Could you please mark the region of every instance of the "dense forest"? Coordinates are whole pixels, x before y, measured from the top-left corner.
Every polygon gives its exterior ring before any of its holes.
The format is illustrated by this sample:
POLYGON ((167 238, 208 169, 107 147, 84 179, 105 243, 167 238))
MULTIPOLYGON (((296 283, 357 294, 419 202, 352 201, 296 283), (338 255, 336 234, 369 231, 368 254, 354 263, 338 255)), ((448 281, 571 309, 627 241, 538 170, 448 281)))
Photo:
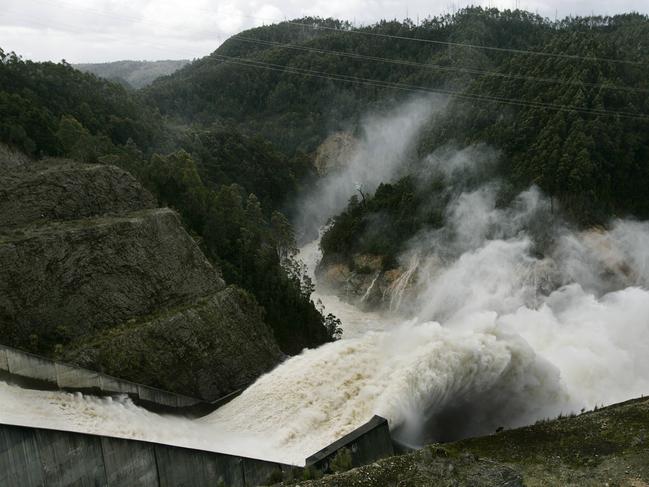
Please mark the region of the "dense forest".
MULTIPOLYGON (((3 52, 0 67, 0 139, 34 157, 65 156, 90 162, 119 164, 137 175, 163 202, 179 210, 186 224, 221 268, 227 281, 249 289, 261 304, 285 351, 295 353, 301 343, 316 344, 328 339, 324 321, 308 298, 311 287, 294 257, 295 245, 290 220, 292 201, 315 180, 311 154, 328 135, 337 130, 356 131, 363 114, 392 107, 414 96, 435 92, 451 94, 447 109, 424 129, 416 151, 422 157, 445 145, 488 144, 500 153, 494 175, 503 181, 499 202, 505 206, 518 191, 536 183, 571 220, 581 225, 600 224, 615 215, 649 217, 649 19, 640 14, 549 20, 527 12, 477 8, 417 22, 382 21, 359 29, 344 21, 307 18, 256 28, 235 35, 210 54, 136 92, 78 71, 66 63, 33 63, 3 52)), ((407 176, 397 181, 386 181, 372 194, 354 197, 321 242, 325 253, 346 254, 363 251, 394 257, 403 243, 423 227, 443 225, 444 179, 422 185, 407 176), (381 215, 381 232, 374 224, 381 215)))
POLYGON ((448 119, 432 128, 421 148, 422 154, 441 143, 487 141, 505 152, 503 171, 518 188, 534 182, 548 193, 567 202, 577 216, 592 219, 618 213, 649 214, 646 199, 640 197, 648 183, 647 150, 648 117, 632 117, 649 113, 649 54, 645 48, 649 34, 648 17, 632 14, 613 17, 574 18, 554 23, 523 11, 503 11, 471 8, 452 16, 431 18, 416 25, 411 22, 382 22, 350 33, 350 25, 309 19, 249 30, 228 40, 211 55, 156 83, 146 92, 162 112, 189 122, 208 123, 216 119, 233 121, 243 130, 263 134, 289 153, 299 149, 311 152, 329 131, 351 127, 370 106, 379 106, 412 94, 389 88, 296 75, 289 72, 243 66, 230 58, 320 72, 460 92, 469 95, 517 100, 531 105, 521 106, 460 99, 453 100, 448 119), (502 48, 547 53, 544 57, 498 50, 502 48), (563 107, 560 111, 535 107, 538 102, 563 107), (420 39, 427 42, 412 42, 383 35, 420 39), (377 62, 377 55, 396 62, 377 62), (495 47, 487 50, 463 45, 495 47), (595 198, 598 208, 587 208, 595 198), (427 41, 453 42, 452 46, 427 41), (604 112, 624 113, 628 115, 609 115, 604 112))

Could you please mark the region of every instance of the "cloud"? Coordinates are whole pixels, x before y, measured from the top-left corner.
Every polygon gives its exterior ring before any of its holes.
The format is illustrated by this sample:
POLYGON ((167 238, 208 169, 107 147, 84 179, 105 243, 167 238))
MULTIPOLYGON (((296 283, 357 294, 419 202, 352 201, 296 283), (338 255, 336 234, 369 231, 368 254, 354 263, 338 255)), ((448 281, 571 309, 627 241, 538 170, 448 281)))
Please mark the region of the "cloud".
MULTIPOLYGON (((406 4, 393 0, 315 0, 308 2, 293 0, 275 0, 271 3, 261 0, 233 0, 218 2, 207 0, 4 0, 0 20, 0 36, 3 50, 13 50, 33 60, 58 60, 64 58, 71 62, 109 61, 120 59, 157 59, 201 57, 210 53, 229 36, 244 29, 281 20, 308 15, 346 19, 359 25, 371 23, 383 18, 402 19, 408 16, 415 19, 449 12, 470 4, 503 8, 514 8, 517 0, 483 0, 430 3, 423 0, 413 0, 406 4)), ((518 7, 552 18, 557 14, 561 17, 569 15, 612 14, 632 11, 649 12, 646 0, 621 0, 614 3, 602 0, 518 0, 518 7)))

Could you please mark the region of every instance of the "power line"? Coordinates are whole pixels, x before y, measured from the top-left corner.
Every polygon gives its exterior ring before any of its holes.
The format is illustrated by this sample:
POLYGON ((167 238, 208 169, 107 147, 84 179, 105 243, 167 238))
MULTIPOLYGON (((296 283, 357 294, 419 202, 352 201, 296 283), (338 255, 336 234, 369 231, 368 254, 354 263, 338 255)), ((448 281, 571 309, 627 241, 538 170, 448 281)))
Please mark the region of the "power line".
MULTIPOLYGON (((407 60, 364 55, 350 52, 330 50, 300 45, 277 42, 242 36, 237 34, 229 38, 243 41, 303 51, 321 53, 330 53, 355 59, 389 63, 399 65, 424 68, 435 70, 453 72, 453 71, 481 76, 485 76, 514 79, 536 82, 595 88, 619 91, 649 93, 649 89, 622 86, 578 81, 564 80, 553 78, 545 78, 492 71, 481 70, 463 67, 421 63, 407 60)), ((131 17, 104 12, 95 9, 75 7, 76 10, 84 10, 95 14, 113 18, 128 19, 135 22, 147 24, 160 28, 157 24, 150 23, 131 17)), ((53 3, 49 0, 38 0, 47 3, 53 3)), ((204 9, 200 11, 209 11, 204 9)))
MULTIPOLYGON (((344 29, 316 24, 308 24, 291 21, 283 21, 282 23, 304 27, 308 27, 317 30, 323 30, 362 35, 383 38, 387 38, 454 47, 458 47, 520 54, 585 61, 594 62, 603 62, 644 66, 648 64, 644 62, 620 59, 604 58, 592 56, 585 56, 518 49, 506 48, 494 46, 477 45, 473 44, 444 41, 411 37, 386 34, 354 29, 344 29)), ((258 17, 243 15, 245 17, 255 19, 261 19, 258 17)))
MULTIPOLYGON (((455 98, 476 101, 483 101, 508 105, 567 112, 576 112, 590 115, 615 116, 644 120, 649 120, 648 114, 614 111, 548 103, 527 101, 504 97, 466 93, 438 88, 432 88, 347 75, 343 75, 270 63, 254 60, 229 56, 213 53, 211 57, 221 60, 230 64, 252 67, 285 73, 343 82, 352 83, 379 88, 396 89, 402 91, 443 95, 455 98)), ((166 50, 165 46, 150 45, 156 49, 166 50)), ((51 23, 46 23, 30 20, 38 24, 51 26, 51 23)))
MULTIPOLYGON (((284 20, 279 22, 275 19, 249 15, 240 14, 241 17, 275 23, 292 25, 315 30, 322 30, 384 38, 395 39, 437 45, 485 50, 537 56, 594 62, 606 62, 611 63, 644 66, 649 64, 645 62, 621 59, 605 58, 594 56, 582 56, 578 55, 508 48, 493 46, 454 42, 395 35, 367 31, 350 28, 346 29, 315 24, 284 20)), ((59 6, 60 2, 67 4, 69 9, 84 10, 116 18, 129 19, 135 22, 147 24, 147 22, 137 18, 114 14, 85 7, 80 7, 64 0, 59 0, 56 5, 50 0, 35 0, 59 6)), ((189 7, 189 10, 217 15, 217 11, 195 7, 189 7)))
POLYGON ((223 55, 214 53, 210 56, 231 64, 246 66, 312 77, 359 84, 382 88, 389 88, 412 92, 437 94, 449 96, 455 98, 479 101, 485 101, 531 108, 547 109, 556 111, 577 112, 591 115, 614 116, 645 120, 649 120, 649 115, 644 114, 618 111, 613 111, 540 102, 527 101, 504 97, 467 93, 437 88, 432 88, 360 77, 349 75, 336 74, 313 70, 300 68, 254 60, 223 55))
POLYGON ((423 63, 407 60, 366 55, 345 51, 340 51, 287 43, 259 39, 242 36, 237 34, 230 37, 228 40, 234 39, 257 44, 278 47, 295 50, 325 54, 331 54, 356 59, 380 62, 442 71, 459 72, 478 75, 547 83, 569 85, 581 87, 586 86, 595 88, 624 91, 649 93, 649 89, 615 85, 577 81, 564 80, 553 78, 545 78, 492 71, 453 66, 445 66, 437 64, 423 63))

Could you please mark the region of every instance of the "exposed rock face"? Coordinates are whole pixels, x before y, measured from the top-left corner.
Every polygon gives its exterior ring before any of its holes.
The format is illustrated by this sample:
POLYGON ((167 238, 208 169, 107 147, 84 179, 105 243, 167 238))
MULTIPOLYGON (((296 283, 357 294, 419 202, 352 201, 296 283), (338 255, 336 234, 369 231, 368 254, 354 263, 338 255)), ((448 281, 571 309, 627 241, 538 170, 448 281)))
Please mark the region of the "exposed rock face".
POLYGON ((3 270, 0 282, 0 316, 13 326, 12 336, 22 344, 28 343, 30 335, 53 336, 58 333, 72 338, 102 327, 118 324, 130 318, 149 314, 164 306, 174 306, 222 289, 224 284, 216 271, 182 227, 176 214, 168 209, 155 209, 129 213, 124 216, 105 216, 88 219, 26 226, 0 235, 0 262, 3 270))
POLYGON ((90 165, 81 165, 63 160, 50 160, 43 162, 15 166, 13 171, 5 171, 12 158, 7 158, 4 164, 0 160, 0 168, 4 168, 0 176, 0 228, 14 227, 38 221, 67 220, 106 214, 116 214, 155 207, 155 202, 152 196, 139 185, 131 175, 114 166, 90 165))
POLYGON ((246 385, 278 363, 283 357, 253 298, 237 288, 226 288, 218 272, 183 228, 178 215, 170 209, 156 209, 154 199, 131 175, 116 167, 52 160, 40 162, 14 161, 10 152, 0 152, 0 339, 5 344, 52 356, 58 356, 132 380, 211 399, 246 385))
POLYGON ((3 172, 11 168, 15 169, 29 162, 28 157, 21 153, 16 152, 5 145, 0 143, 0 168, 3 172))
MULTIPOLYGON (((342 299, 362 309, 371 310, 398 311, 397 307, 402 305, 400 297, 395 295, 402 291, 396 286, 405 276, 406 270, 400 267, 383 271, 383 257, 364 254, 357 254, 352 257, 352 264, 340 263, 321 263, 316 270, 316 275, 319 287, 335 294, 342 299)), ((404 284, 404 291, 409 290, 415 282, 411 277, 404 284)))
POLYGON ((336 171, 345 167, 356 150, 358 142, 349 132, 338 132, 329 136, 317 149, 314 163, 317 171, 321 176, 336 171))
POLYGON ((212 400, 250 384, 259 374, 259 370, 268 370, 277 364, 280 354, 271 331, 263 322, 261 309, 247 293, 235 287, 229 287, 223 291, 199 300, 191 305, 163 312, 140 321, 109 330, 75 344, 63 358, 89 368, 101 370, 109 374, 169 389, 196 397, 212 400))

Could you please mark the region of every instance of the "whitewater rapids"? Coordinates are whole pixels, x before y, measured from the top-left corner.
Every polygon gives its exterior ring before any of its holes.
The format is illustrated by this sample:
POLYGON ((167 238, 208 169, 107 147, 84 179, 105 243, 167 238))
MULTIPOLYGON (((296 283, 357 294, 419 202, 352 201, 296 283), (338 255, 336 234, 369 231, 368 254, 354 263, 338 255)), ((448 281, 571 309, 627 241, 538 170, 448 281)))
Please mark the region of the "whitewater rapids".
MULTIPOLYGON (((294 462, 365 423, 376 413, 387 418, 395 438, 412 445, 492 433, 499 427, 517 427, 541 419, 643 395, 649 390, 649 223, 615 221, 608 231, 573 232, 563 227, 549 228, 554 242, 542 258, 526 229, 549 213, 549 204, 535 188, 522 194, 510 210, 497 209, 495 188, 485 188, 461 195, 448 209, 448 223, 444 229, 420 236, 403 259, 407 269, 415 259, 417 273, 410 290, 413 297, 408 320, 364 313, 332 296, 315 296, 348 326, 342 340, 296 356, 261 378, 235 400, 201 421, 214 427, 243 431, 271 441, 294 462)), ((301 257, 312 270, 318 259, 317 242, 303 248, 301 257)))
MULTIPOLYGON (((560 227, 555 232, 553 248, 541 259, 525 230, 547 203, 535 189, 521 195, 515 210, 496 209, 494 191, 482 190, 463 195, 448 209, 448 228, 418 237, 403 262, 416 262, 416 275, 409 287, 411 308, 399 318, 364 312, 331 296, 313 296, 344 322, 343 339, 293 357, 262 377, 230 403, 204 418, 193 420, 154 414, 135 406, 126 398, 100 398, 56 392, 30 391, 0 383, 0 422, 37 426, 147 440, 303 465, 304 459, 379 414, 388 419, 394 436, 412 445, 491 433, 498 427, 514 427, 545 418, 647 394, 649 386, 649 223, 615 221, 608 231, 572 232, 560 227)), ((319 257, 316 241, 302 249, 302 257, 312 269, 319 257)))

